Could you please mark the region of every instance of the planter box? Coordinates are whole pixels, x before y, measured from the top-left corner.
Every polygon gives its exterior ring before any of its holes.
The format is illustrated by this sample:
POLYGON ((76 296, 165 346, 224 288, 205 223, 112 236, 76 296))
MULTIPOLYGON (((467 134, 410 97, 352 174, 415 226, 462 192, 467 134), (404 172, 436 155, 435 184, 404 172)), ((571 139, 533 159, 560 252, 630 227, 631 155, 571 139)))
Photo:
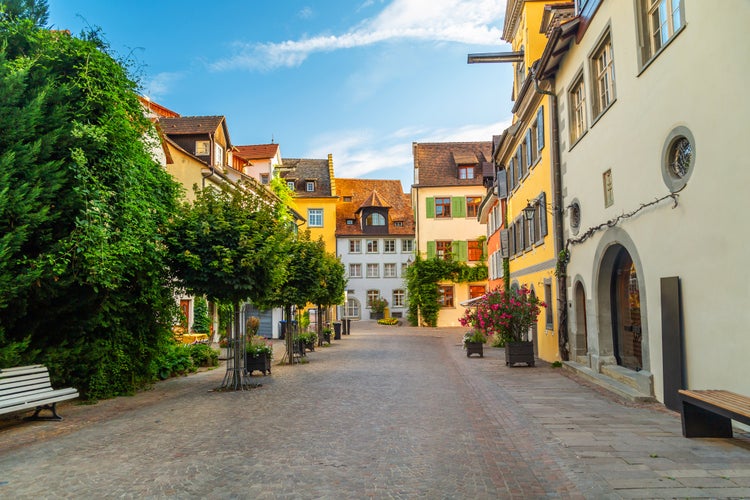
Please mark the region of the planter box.
POLYGON ((370 319, 372 320, 376 320, 383 319, 384 317, 384 312, 372 312, 371 310, 370 315, 370 319))
POLYGON ((479 354, 483 358, 483 343, 479 342, 465 342, 465 346, 467 354, 467 357, 469 357, 473 354, 479 354))
POLYGON ((271 375, 271 358, 269 354, 264 354, 256 356, 250 354, 246 354, 246 372, 251 375, 254 370, 261 371, 266 376, 266 372, 271 375))
POLYGON ((505 355, 506 365, 511 367, 518 363, 524 363, 533 368, 535 362, 533 346, 533 341, 523 341, 521 342, 508 342, 505 346, 505 355))

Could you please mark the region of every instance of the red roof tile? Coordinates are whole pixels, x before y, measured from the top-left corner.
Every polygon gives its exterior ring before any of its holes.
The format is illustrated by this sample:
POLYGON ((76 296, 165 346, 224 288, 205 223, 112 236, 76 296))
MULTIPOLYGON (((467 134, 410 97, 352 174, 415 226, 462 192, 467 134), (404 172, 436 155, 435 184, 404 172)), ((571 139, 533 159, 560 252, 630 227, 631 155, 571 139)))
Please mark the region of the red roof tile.
POLYGON ((348 179, 337 178, 336 181, 339 200, 336 206, 336 236, 363 235, 358 215, 362 208, 369 207, 379 207, 388 208, 388 234, 396 236, 410 236, 415 234, 415 227, 410 195, 403 192, 401 182, 397 180, 348 179), (354 224, 347 224, 347 219, 358 221, 354 224), (394 226, 397 221, 402 223, 401 227, 394 226))
POLYGON ((434 186, 483 185, 483 163, 491 160, 492 145, 491 141, 476 142, 413 143, 413 153, 415 173, 415 186, 419 187, 434 186), (459 179, 457 164, 466 165, 472 157, 476 164, 474 179, 459 179))
POLYGON ((260 159, 269 159, 274 157, 277 153, 279 149, 279 144, 261 144, 259 145, 251 145, 235 146, 236 154, 247 160, 260 159))

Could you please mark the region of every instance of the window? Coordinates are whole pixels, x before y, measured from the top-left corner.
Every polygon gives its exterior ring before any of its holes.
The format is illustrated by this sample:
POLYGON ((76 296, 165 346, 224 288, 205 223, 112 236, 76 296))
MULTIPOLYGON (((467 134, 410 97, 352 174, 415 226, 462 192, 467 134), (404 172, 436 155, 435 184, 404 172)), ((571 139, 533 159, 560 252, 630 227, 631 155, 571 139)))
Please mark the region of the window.
POLYGON ((215 143, 214 160, 213 162, 214 166, 223 166, 224 164, 224 148, 219 144, 215 143))
POLYGON ((196 141, 195 146, 195 156, 209 156, 210 141, 196 141))
POLYGON ((379 276, 379 264, 375 263, 368 263, 367 266, 367 278, 378 278, 379 276))
POLYGON ((443 260, 450 260, 451 256, 451 241, 441 240, 443 241, 436 241, 436 257, 443 260))
POLYGON ((395 263, 385 263, 384 265, 383 274, 384 278, 393 278, 397 277, 397 268, 395 263))
POLYGON ((354 225, 355 221, 354 219, 346 219, 346 224, 349 225, 354 225))
POLYGON ((344 196, 343 198, 343 202, 352 202, 352 197, 350 196, 344 196))
POLYGON ((260 180, 261 184, 266 185, 270 184, 269 183, 269 174, 261 174, 260 176, 260 180))
POLYGON ((451 217, 451 201, 450 197, 444 197, 440 198, 436 197, 435 200, 435 218, 447 218, 451 217))
POLYGON ((349 240, 349 253, 361 253, 361 240, 355 239, 351 239, 353 240, 349 240))
POLYGON ((368 226, 385 226, 386 224, 385 218, 382 214, 378 213, 372 213, 366 217, 365 224, 368 226))
POLYGON ((308 227, 323 227, 323 209, 308 209, 308 227))
POLYGON ((404 307, 405 292, 401 289, 397 289, 392 291, 392 307, 404 307))
POLYGON ((468 243, 468 261, 478 261, 482 260, 483 253, 482 242, 477 240, 469 240, 468 243))
POLYGON ((612 45, 610 36, 608 33, 594 53, 592 57, 592 64, 594 88, 595 95, 594 96, 593 108, 594 116, 598 116, 606 110, 610 104, 611 105, 615 98, 615 79, 613 58, 612 45))
POLYGON ((306 191, 309 192, 314 192, 315 190, 315 182, 313 181, 306 181, 306 191))
POLYGON ((380 298, 380 292, 381 291, 377 290, 372 289, 374 290, 368 290, 367 293, 367 307, 371 307, 373 301, 380 298))
POLYGON ((482 285, 470 285, 469 288, 469 298, 471 299, 483 296, 486 292, 485 287, 482 285))
POLYGON ((646 63, 662 49, 682 28, 685 24, 684 13, 684 0, 639 0, 639 5, 641 20, 641 48, 642 64, 646 63))
POLYGON ((394 227, 403 227, 403 221, 394 221, 394 227))
POLYGON ((438 302, 441 307, 446 308, 450 307, 454 307, 454 287, 451 285, 440 285, 439 287, 438 302))
POLYGON ((360 315, 360 308, 359 301, 354 298, 348 298, 346 306, 346 317, 351 318, 358 318, 360 315))
POLYGON ((287 181, 287 187, 292 191, 296 190, 295 189, 295 182, 293 181, 287 181))
POLYGON ((409 264, 407 263, 402 263, 401 266, 401 275, 402 277, 406 276, 407 270, 409 266, 409 264))
POLYGON ((367 240, 366 243, 367 253, 378 253, 379 249, 378 240, 367 240))
POLYGON ((471 165, 472 166, 466 165, 462 165, 458 167, 458 175, 459 179, 474 179, 475 173, 475 166, 471 165))
POLYGON ((693 171, 695 162, 695 140, 690 130, 683 126, 679 126, 674 129, 668 135, 663 148, 661 165, 663 180, 671 192, 675 192, 681 190, 687 183, 693 171))
POLYGON ((401 240, 402 244, 402 248, 401 249, 402 253, 408 253, 413 252, 413 240, 409 239, 405 239, 401 240))
POLYGON ((583 75, 580 75, 571 88, 569 92, 570 124, 570 137, 571 143, 577 142, 587 130, 586 120, 585 91, 583 75))
POLYGON ((384 253, 395 253, 396 251, 396 241, 392 239, 387 239, 385 240, 384 241, 384 253))
POLYGON ((545 321, 547 330, 554 330, 553 315, 552 290, 552 283, 544 283, 544 300, 547 305, 544 309, 545 309, 545 321))
POLYGON ((466 196, 466 216, 470 218, 476 218, 478 213, 478 209, 481 202, 481 197, 474 197, 466 196))
POLYGON ((361 278, 362 276, 362 269, 361 264, 350 264, 349 267, 349 277, 352 278, 361 278))

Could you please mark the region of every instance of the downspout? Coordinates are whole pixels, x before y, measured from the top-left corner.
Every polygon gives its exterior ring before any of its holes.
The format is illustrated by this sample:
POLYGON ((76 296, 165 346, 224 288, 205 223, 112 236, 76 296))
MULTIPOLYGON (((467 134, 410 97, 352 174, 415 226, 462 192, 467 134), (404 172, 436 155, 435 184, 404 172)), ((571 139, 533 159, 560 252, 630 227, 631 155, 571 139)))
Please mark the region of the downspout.
POLYGON ((536 93, 549 96, 550 108, 550 124, 553 204, 553 214, 555 241, 555 253, 558 263, 556 267, 556 273, 558 289, 558 341, 560 358, 564 361, 569 361, 568 325, 567 320, 567 277, 565 264, 560 265, 560 255, 565 249, 563 234, 562 186, 561 165, 559 143, 558 105, 556 93, 540 88, 536 72, 536 65, 532 65, 531 73, 536 93))

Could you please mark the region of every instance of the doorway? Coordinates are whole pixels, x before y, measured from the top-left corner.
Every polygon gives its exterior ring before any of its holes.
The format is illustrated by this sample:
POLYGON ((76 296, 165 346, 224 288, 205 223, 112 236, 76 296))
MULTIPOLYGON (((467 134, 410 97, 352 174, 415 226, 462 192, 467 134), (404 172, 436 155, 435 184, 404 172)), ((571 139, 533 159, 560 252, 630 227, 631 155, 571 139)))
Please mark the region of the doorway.
POLYGON ((588 352, 587 319, 586 321, 586 298, 583 284, 579 281, 576 285, 575 291, 576 317, 575 356, 586 356, 588 352))
POLYGON ((617 252, 614 263, 611 282, 611 298, 610 296, 614 355, 618 364, 624 367, 638 371, 643 368, 642 351, 642 335, 641 304, 637 273, 635 265, 629 253, 624 247, 620 247, 617 252))

